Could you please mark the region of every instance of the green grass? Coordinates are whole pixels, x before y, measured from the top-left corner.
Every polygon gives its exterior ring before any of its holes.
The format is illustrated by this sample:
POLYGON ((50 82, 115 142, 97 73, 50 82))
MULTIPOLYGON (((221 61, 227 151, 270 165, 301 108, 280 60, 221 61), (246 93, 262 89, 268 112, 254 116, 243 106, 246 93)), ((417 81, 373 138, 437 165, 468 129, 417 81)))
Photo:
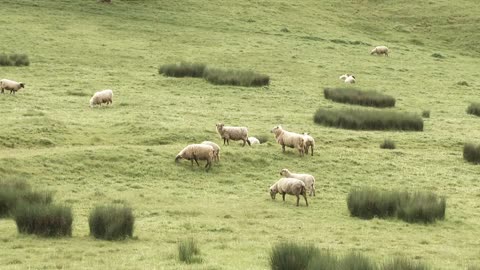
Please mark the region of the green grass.
POLYGON ((179 62, 181 63, 173 64, 168 64, 160 66, 159 71, 159 73, 169 77, 202 77, 204 73, 206 66, 205 64, 201 63, 197 63, 179 62))
POLYGON ((187 239, 189 240, 184 240, 179 243, 178 246, 178 257, 181 262, 184 262, 188 264, 197 263, 201 263, 202 261, 201 257, 200 256, 200 250, 197 243, 194 239, 187 239))
POLYGON ((101 4, 96 1, 4 0, 1 7, 0 23, 3 27, 0 52, 28 54, 30 66, 0 66, 0 77, 25 82, 27 86, 15 95, 0 95, 0 179, 24 178, 36 190, 55 190, 55 202, 72 206, 72 238, 48 239, 19 235, 13 219, 0 219, 1 269, 268 269, 271 246, 286 240, 312 243, 320 249, 331 249, 340 256, 357 249, 376 262, 399 256, 415 258, 442 270, 466 269, 469 265, 480 265, 478 202, 478 168, 463 160, 461 149, 466 141, 477 142, 480 137, 477 118, 464 112, 478 93, 479 29, 477 1, 351 1, 339 8, 338 0, 275 1, 137 1, 115 0, 110 4, 101 4), (375 131, 337 129, 314 124, 312 116, 318 108, 343 109, 353 106, 331 102, 323 97, 323 86, 343 87, 337 76, 348 72, 357 74, 361 89, 380 89, 396 98, 395 111, 420 113, 425 107, 435 115, 424 121, 424 132, 375 131), (364 185, 404 189, 428 190, 447 196, 449 204, 446 219, 431 226, 386 219, 362 220, 350 217, 344 198, 351 189, 364 185), (269 87, 249 88, 210 84, 203 79, 166 77, 158 74, 159 65, 182 60, 227 69, 252 70, 270 76, 269 87), (100 241, 89 236, 88 216, 96 205, 109 204, 125 200, 135 212, 135 237, 124 241, 100 241), (295 197, 287 196, 285 204, 272 202, 267 191, 269 186, 280 178, 278 172, 284 167, 314 175, 317 181, 317 196, 309 199, 309 208, 294 207, 295 197), (174 166, 174 157, 184 146, 210 139, 221 146, 221 160, 210 173, 188 166, 174 166), (309 132, 317 141, 318 155, 300 158, 291 151, 282 154, 269 130, 279 124, 298 132, 309 132), (256 147, 224 146, 214 128, 219 121, 248 127, 251 136, 268 135, 268 141, 256 147), (187 265, 178 261, 178 242, 189 237, 199 242, 202 253, 203 264, 187 265), (91 94, 102 89, 113 89, 115 97, 113 106, 91 110, 88 105, 91 94), (368 53, 376 44, 390 47, 389 57, 373 57, 368 53), (398 149, 386 152, 377 145, 386 138, 396 141, 398 149), (436 51, 447 57, 441 60, 431 57, 436 51), (465 80, 470 86, 456 85, 465 80))
POLYGON ((480 145, 476 145, 472 143, 466 143, 465 145, 464 143, 463 154, 463 159, 467 161, 476 164, 480 164, 480 145))
POLYGON ((128 207, 116 205, 103 205, 96 207, 91 211, 88 222, 89 223, 90 233, 94 238, 109 240, 121 240, 133 236, 134 225, 135 219, 132 212, 132 209, 128 207))
POLYGON ((33 203, 22 203, 16 207, 14 214, 14 218, 19 233, 26 234, 33 234, 45 237, 72 236, 72 229, 73 215, 70 207, 51 204, 33 203))
POLYGON ((396 145, 394 141, 389 139, 385 139, 380 145, 380 148, 385 149, 395 149, 396 147, 396 145))
POLYGON ((7 54, 3 53, 1 54, 0 55, 0 66, 26 66, 30 65, 30 62, 27 54, 7 54))
POLYGON ((388 95, 381 94, 376 91, 363 91, 358 89, 350 88, 324 88, 324 94, 325 98, 337 102, 358 105, 376 107, 382 108, 395 106, 395 98, 388 95))
POLYGON ((216 85, 228 85, 250 87, 255 87, 267 85, 270 83, 270 79, 268 75, 259 74, 255 72, 247 70, 224 69, 212 68, 207 68, 204 74, 204 78, 209 82, 216 85))
POLYGON ((10 217, 13 213, 18 205, 23 203, 27 203, 50 204, 52 201, 52 193, 45 191, 38 191, 32 190, 31 186, 24 180, 16 179, 11 179, 7 178, 6 180, 0 180, 0 218, 5 217, 10 217))
POLYGON ((477 115, 475 116, 480 116, 480 103, 471 103, 467 108, 467 110, 466 110, 468 114, 477 115))

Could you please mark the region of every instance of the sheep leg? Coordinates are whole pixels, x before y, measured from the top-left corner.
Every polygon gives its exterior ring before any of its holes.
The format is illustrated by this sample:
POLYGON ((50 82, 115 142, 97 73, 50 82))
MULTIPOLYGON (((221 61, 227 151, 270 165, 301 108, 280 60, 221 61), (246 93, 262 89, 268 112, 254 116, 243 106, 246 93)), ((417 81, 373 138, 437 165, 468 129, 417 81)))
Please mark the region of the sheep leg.
POLYGON ((313 196, 315 196, 315 187, 312 183, 312 188, 313 196))
POLYGON ((225 146, 226 142, 226 138, 223 138, 224 144, 225 146))
POLYGON ((205 167, 207 172, 208 172, 211 167, 211 161, 208 161, 207 159, 207 163, 205 167))
MULTIPOLYGON (((313 156, 313 152, 314 152, 313 148, 313 144, 311 147, 311 156, 313 156)), ((308 152, 307 153, 308 155, 308 152)))
MULTIPOLYGON (((306 193, 303 193, 303 196, 305 200, 306 204, 307 207, 308 205, 308 201, 307 200, 306 193)), ((297 207, 298 205, 298 200, 297 202, 297 207)))
POLYGON ((305 153, 308 154, 308 146, 306 146, 305 149, 305 153))
POLYGON ((287 194, 283 193, 282 194, 282 198, 284 202, 285 200, 285 195, 287 194))
POLYGON ((246 143, 245 139, 242 139, 243 142, 242 147, 244 147, 246 143))
POLYGON ((249 146, 251 146, 251 143, 248 139, 246 140, 249 146))
POLYGON ((285 145, 282 145, 282 151, 284 154, 285 150, 285 145))
POLYGON ((5 89, 1 88, 1 93, 4 94, 4 90, 5 89))
POLYGON ((297 203, 296 205, 298 208, 299 204, 299 199, 300 199, 298 194, 296 195, 297 199, 297 203))
MULTIPOLYGON (((198 167, 199 165, 199 164, 196 156, 194 154, 194 159, 197 165, 198 167)), ((193 164, 192 163, 192 165, 193 165, 193 164)))

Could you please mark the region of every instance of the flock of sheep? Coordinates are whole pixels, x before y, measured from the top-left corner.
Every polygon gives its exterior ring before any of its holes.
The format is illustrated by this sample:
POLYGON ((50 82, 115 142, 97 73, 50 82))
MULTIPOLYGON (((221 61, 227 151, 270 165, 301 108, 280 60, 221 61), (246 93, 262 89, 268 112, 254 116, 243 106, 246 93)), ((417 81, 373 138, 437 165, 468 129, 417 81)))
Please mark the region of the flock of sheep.
MULTIPOLYGON (((384 46, 377 46, 372 50, 370 54, 372 55, 376 54, 377 55, 383 55, 388 56, 388 51, 389 51, 388 47, 384 46)), ((356 83, 356 79, 354 75, 350 74, 347 73, 347 74, 342 75, 338 78, 344 82, 350 84, 356 83)))

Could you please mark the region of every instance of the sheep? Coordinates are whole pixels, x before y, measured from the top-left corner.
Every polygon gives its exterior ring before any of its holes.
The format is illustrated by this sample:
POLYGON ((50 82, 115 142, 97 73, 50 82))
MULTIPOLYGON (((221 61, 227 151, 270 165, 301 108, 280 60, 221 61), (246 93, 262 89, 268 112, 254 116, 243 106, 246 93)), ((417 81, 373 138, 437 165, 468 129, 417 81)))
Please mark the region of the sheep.
POLYGON ((386 56, 388 56, 388 53, 389 49, 385 46, 378 46, 376 47, 371 51, 371 55, 375 54, 379 55, 384 54, 386 56))
POLYGON ((282 195, 283 201, 285 201, 285 194, 294 195, 297 197, 297 201, 296 205, 298 208, 300 199, 299 195, 301 195, 305 198, 306 206, 308 206, 308 203, 306 195, 306 190, 305 183, 298 179, 294 178, 282 178, 279 180, 274 184, 270 187, 270 194, 272 199, 275 199, 277 193, 283 194, 282 195))
POLYGON ((346 73, 348 74, 341 75, 339 78, 340 80, 345 81, 345 79, 346 79, 352 75, 350 74, 346 73))
POLYGON ((305 142, 305 152, 307 155, 310 147, 311 149, 311 155, 313 156, 314 149, 315 143, 315 142, 314 138, 307 133, 303 133, 304 138, 305 142))
POLYGON ((199 166, 198 160, 206 160, 207 162, 206 166, 205 167, 207 172, 208 172, 212 165, 212 161, 214 157, 214 153, 215 151, 213 147, 209 145, 205 144, 190 144, 180 151, 177 155, 174 162, 178 163, 181 158, 186 159, 191 161, 191 165, 193 166, 193 161, 197 162, 197 166, 199 166))
POLYGON ((1 93, 4 94, 4 90, 9 90, 10 92, 10 94, 15 94, 16 92, 17 91, 25 87, 25 83, 21 82, 17 82, 12 80, 5 79, 1 79, 0 82, 1 93))
POLYGON ((249 140, 252 145, 255 144, 260 144, 260 141, 255 137, 248 137, 248 142, 249 140))
POLYGON ((214 150, 214 160, 218 162, 220 160, 219 155, 220 149, 219 145, 213 142, 209 141, 204 141, 200 144, 204 144, 212 146, 214 150))
POLYGON ((350 76, 346 78, 344 82, 346 83, 353 84, 351 83, 356 83, 356 79, 354 75, 350 75, 350 76))
POLYGON ((225 127, 223 123, 217 123, 216 126, 217 131, 223 140, 224 144, 224 146, 226 142, 229 146, 229 140, 231 139, 236 141, 237 140, 241 140, 243 141, 243 145, 244 147, 246 142, 251 147, 251 143, 248 139, 248 129, 245 127, 238 127, 226 126, 225 127))
POLYGON ((103 103, 107 103, 107 105, 113 103, 113 91, 109 89, 101 91, 95 93, 90 100, 90 107, 92 107, 99 104, 101 105, 103 103))
POLYGON ((298 179, 305 183, 306 188, 307 192, 308 190, 309 196, 315 196, 315 179, 312 175, 306 174, 302 174, 292 173, 287 169, 282 169, 280 173, 283 177, 289 178, 293 178, 298 179))
POLYGON ((271 133, 274 133, 277 143, 281 145, 282 147, 282 152, 285 152, 285 146, 287 146, 291 148, 296 148, 299 152, 300 156, 304 156, 305 146, 305 140, 303 135, 291 132, 284 130, 280 125, 275 127, 271 130, 271 133))

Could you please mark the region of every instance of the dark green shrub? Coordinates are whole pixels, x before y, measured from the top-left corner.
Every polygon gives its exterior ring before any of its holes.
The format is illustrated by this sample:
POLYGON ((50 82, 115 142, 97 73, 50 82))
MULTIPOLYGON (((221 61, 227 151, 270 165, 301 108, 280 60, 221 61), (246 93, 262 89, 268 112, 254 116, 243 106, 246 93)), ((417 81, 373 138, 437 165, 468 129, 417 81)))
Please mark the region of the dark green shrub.
POLYGON ((0 66, 28 66, 30 63, 27 55, 25 54, 10 54, 10 55, 3 53, 4 54, 0 54, 0 66))
POLYGON ((134 223, 135 219, 132 212, 132 209, 121 205, 108 205, 106 206, 96 206, 91 212, 89 216, 89 222, 90 234, 99 239, 114 240, 124 239, 128 237, 132 237, 134 228, 134 223))
POLYGON ((272 270, 303 270, 308 268, 309 262, 319 253, 318 249, 311 245, 299 245, 292 243, 281 243, 274 246, 272 250, 270 256, 270 265, 272 270))
POLYGON ((463 157, 466 161, 477 164, 480 164, 480 145, 476 145, 471 143, 467 143, 464 145, 463 152, 463 157))
POLYGON ((364 187, 359 189, 355 189, 350 192, 347 197, 347 205, 351 215, 365 219, 370 219, 375 217, 382 218, 391 217, 395 215, 398 206, 399 194, 392 192, 381 191, 376 189, 367 187, 364 187))
POLYGON ((376 270, 377 268, 375 263, 369 258, 359 253, 354 252, 350 252, 341 260, 340 265, 337 269, 354 270, 376 270))
POLYGON ((52 193, 44 191, 32 191, 31 187, 26 181, 22 180, 12 179, 14 180, 6 180, 0 181, 0 217, 10 216, 13 212, 15 208, 18 204, 22 202, 35 203, 48 204, 52 202, 52 193))
POLYGON ((419 262, 417 262, 404 258, 396 258, 390 262, 385 263, 382 268, 382 270, 429 270, 432 269, 428 266, 419 262))
POLYGON ((72 223, 73 219, 71 209, 70 207, 48 204, 42 204, 36 203, 32 204, 28 203, 21 203, 15 208, 14 217, 19 233, 32 234, 48 237, 63 236, 71 236, 72 232, 72 223))
POLYGON ((433 223, 438 219, 443 220, 445 216, 446 202, 446 198, 439 198, 436 194, 429 192, 416 192, 416 193, 401 197, 398 208, 397 213, 398 218, 411 223, 419 222, 428 223, 433 223))
POLYGON ((415 114, 389 111, 367 110, 345 109, 336 109, 331 110, 323 109, 318 109, 314 115, 314 122, 322 125, 347 129, 360 130, 394 130, 417 131, 423 131, 423 119, 419 116, 415 114))
POLYGON ((385 139, 383 143, 380 144, 380 148, 385 149, 395 149, 396 147, 396 145, 394 141, 389 139, 385 139))
POLYGON ((472 103, 472 105, 471 103, 467 109, 467 113, 470 114, 478 116, 480 116, 480 103, 472 103))
POLYGON ((178 244, 179 260, 188 264, 194 263, 198 263, 202 262, 202 260, 199 255, 200 255, 200 251, 196 242, 194 239, 187 239, 189 240, 184 240, 178 244))
POLYGON ((209 82, 213 84, 220 85, 231 85, 238 86, 253 87, 267 85, 269 84, 269 76, 256 73, 252 71, 224 69, 211 68, 207 68, 204 74, 204 78, 209 82))
POLYGON ((422 113, 422 117, 425 118, 430 118, 430 110, 423 110, 422 113))
POLYGON ((336 102, 352 104, 366 106, 370 106, 383 108, 386 107, 394 107, 396 101, 393 97, 379 93, 375 91, 362 91, 358 89, 350 88, 324 88, 324 94, 325 98, 336 102))
POLYGON ((202 77, 204 73, 206 66, 206 65, 202 63, 198 63, 180 62, 181 63, 173 64, 169 64, 160 66, 159 71, 159 73, 169 77, 202 77))

